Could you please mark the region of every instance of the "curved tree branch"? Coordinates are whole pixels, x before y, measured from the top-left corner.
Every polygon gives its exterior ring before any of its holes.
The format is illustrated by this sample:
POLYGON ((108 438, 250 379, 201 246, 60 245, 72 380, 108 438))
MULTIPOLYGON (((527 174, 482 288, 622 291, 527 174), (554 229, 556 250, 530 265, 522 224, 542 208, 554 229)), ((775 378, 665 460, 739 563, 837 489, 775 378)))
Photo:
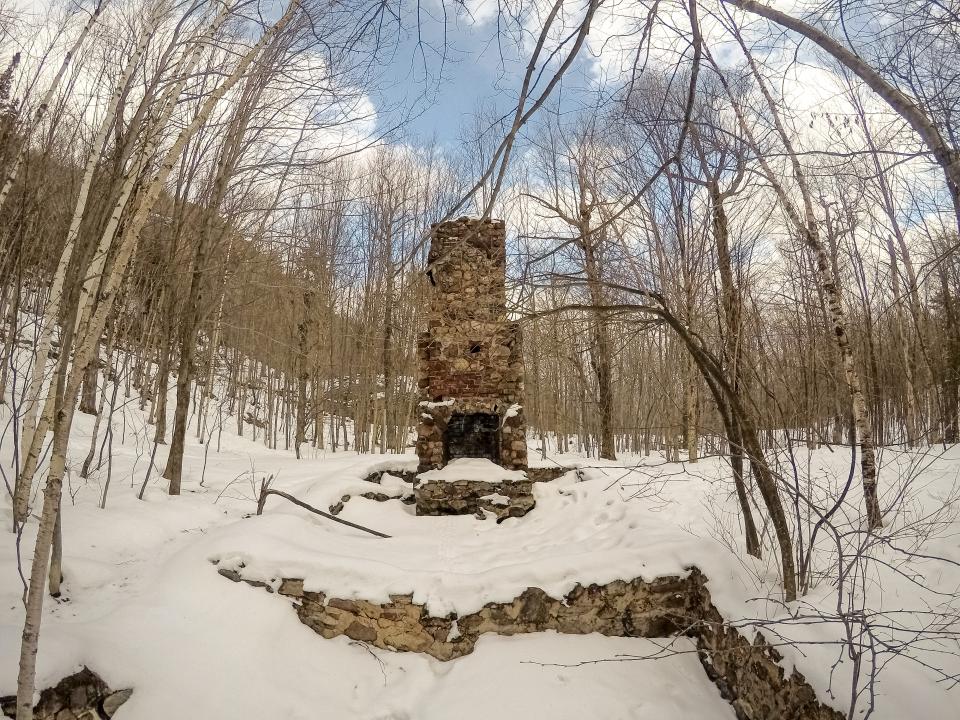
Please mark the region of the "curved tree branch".
POLYGON ((951 146, 935 123, 917 102, 892 84, 858 55, 823 31, 804 21, 755 0, 720 0, 725 3, 766 19, 796 33, 813 42, 856 75, 874 92, 878 95, 911 126, 925 144, 944 173, 951 196, 958 225, 960 229, 960 151, 951 146))

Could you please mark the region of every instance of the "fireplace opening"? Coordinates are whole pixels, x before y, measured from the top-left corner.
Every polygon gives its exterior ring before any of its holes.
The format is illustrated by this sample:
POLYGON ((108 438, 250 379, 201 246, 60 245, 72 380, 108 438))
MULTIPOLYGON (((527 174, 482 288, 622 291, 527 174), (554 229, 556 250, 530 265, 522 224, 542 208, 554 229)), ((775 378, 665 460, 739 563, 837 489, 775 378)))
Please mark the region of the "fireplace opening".
POLYGON ((452 414, 444 433, 444 461, 448 462, 457 458, 486 458, 498 464, 498 442, 499 420, 497 414, 485 413, 472 413, 468 414, 452 414))

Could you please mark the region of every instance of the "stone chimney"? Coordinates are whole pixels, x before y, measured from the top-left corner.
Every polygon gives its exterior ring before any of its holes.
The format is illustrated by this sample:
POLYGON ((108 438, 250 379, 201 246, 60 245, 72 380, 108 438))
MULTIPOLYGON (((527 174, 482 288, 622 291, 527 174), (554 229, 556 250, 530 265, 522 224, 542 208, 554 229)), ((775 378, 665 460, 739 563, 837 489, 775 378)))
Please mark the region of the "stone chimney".
POLYGON ((420 472, 440 468, 453 459, 465 457, 484 457, 509 470, 527 469, 527 458, 523 409, 523 368, 518 324, 507 319, 505 285, 506 262, 504 221, 464 218, 431 225, 431 246, 428 258, 428 276, 431 282, 426 329, 418 338, 420 404, 417 447, 420 472))

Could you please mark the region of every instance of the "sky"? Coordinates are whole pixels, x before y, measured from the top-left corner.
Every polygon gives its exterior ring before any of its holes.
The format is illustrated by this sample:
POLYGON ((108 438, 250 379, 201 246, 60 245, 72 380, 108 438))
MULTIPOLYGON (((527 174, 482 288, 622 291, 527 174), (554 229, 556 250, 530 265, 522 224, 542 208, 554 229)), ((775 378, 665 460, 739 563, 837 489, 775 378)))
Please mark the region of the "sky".
MULTIPOLYGON (((462 128, 470 124, 472 116, 480 106, 492 105, 502 112, 510 109, 515 102, 529 56, 529 48, 518 48, 516 42, 502 35, 498 39, 497 26, 491 19, 478 16, 476 21, 462 15, 448 18, 445 29, 442 17, 422 16, 419 36, 408 33, 401 38, 382 70, 382 79, 370 93, 370 97, 381 115, 381 129, 404 117, 409 118, 402 132, 405 140, 423 144, 433 141, 453 148, 460 140, 462 128)), ((581 57, 564 77, 562 86, 554 95, 561 104, 570 104, 592 87, 591 59, 581 52, 581 57)))

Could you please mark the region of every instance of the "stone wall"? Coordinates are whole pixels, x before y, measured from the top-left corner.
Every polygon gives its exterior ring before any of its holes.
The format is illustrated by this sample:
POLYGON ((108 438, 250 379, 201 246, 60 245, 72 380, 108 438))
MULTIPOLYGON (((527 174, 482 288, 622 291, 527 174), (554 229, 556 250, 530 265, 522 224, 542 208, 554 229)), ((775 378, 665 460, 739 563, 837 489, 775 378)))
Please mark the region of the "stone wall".
POLYGON ((739 720, 844 720, 844 715, 819 702, 813 689, 795 668, 788 676, 780 664, 781 654, 758 635, 752 641, 725 622, 706 596, 707 605, 702 608, 703 616, 696 633, 698 652, 704 669, 720 690, 721 694, 733 707, 739 720))
MULTIPOLYGON (((472 652, 478 638, 485 633, 509 635, 549 630, 569 634, 600 633, 604 635, 630 637, 664 637, 681 634, 695 638, 703 668, 732 706, 739 720, 844 720, 844 715, 820 702, 802 674, 794 670, 788 675, 778 663, 780 654, 760 638, 748 638, 724 620, 711 601, 705 578, 695 567, 685 576, 662 577, 651 582, 638 579, 576 587, 562 599, 552 598, 539 588, 528 588, 510 602, 488 603, 477 612, 462 616, 431 617, 424 606, 414 603, 410 595, 393 595, 385 605, 358 599, 328 598, 324 593, 304 591, 302 580, 282 580, 277 593, 294 599, 299 619, 326 639, 343 636, 385 649, 426 653, 440 660, 451 660, 472 652)), ((220 574, 236 582, 243 579, 237 571, 221 569, 220 574)), ((266 583, 250 582, 272 591, 266 583)))
MULTIPOLYGON (((379 484, 384 473, 395 475, 414 486, 414 495, 400 498, 378 492, 373 486, 370 491, 361 493, 360 497, 381 502, 397 500, 406 504, 417 504, 418 514, 433 515, 456 514, 480 514, 484 510, 495 516, 498 522, 508 517, 521 517, 536 506, 532 491, 532 483, 553 481, 574 468, 556 466, 526 469, 527 481, 492 483, 468 481, 456 481, 452 483, 422 482, 414 472, 394 469, 374 472, 364 479, 373 485, 379 484)), ((351 497, 348 493, 328 508, 334 516, 340 513, 351 497)))
POLYGON ((300 620, 324 637, 331 638, 341 635, 386 649, 422 652, 441 660, 449 660, 471 653, 478 638, 485 633, 508 635, 552 630, 567 634, 586 634, 595 632, 610 636, 663 637, 687 630, 690 619, 687 603, 693 596, 690 578, 666 577, 647 583, 639 579, 629 582, 615 581, 606 585, 577 586, 563 599, 552 598, 539 588, 530 588, 508 603, 488 603, 478 612, 463 616, 433 617, 409 595, 391 595, 391 602, 383 605, 363 600, 328 598, 322 593, 303 591, 301 581, 283 581, 278 593, 299 599, 297 611, 300 620))
POLYGON ((462 481, 449 481, 419 482, 414 491, 418 515, 476 514, 482 517, 484 511, 492 513, 499 521, 509 517, 521 517, 535 507, 535 501, 532 494, 532 481, 505 481, 498 483, 460 480, 462 481))
POLYGON ((500 430, 498 438, 499 452, 491 459, 513 470, 526 467, 525 424, 522 411, 523 371, 519 326, 508 319, 506 307, 505 274, 506 270, 505 225, 501 220, 479 220, 464 217, 431 226, 431 249, 428 257, 429 277, 432 284, 427 312, 427 328, 418 338, 419 387, 422 398, 417 446, 421 472, 441 467, 447 460, 444 443, 444 432, 452 416, 487 412, 496 416, 500 430))
POLYGON ((500 220, 476 221, 470 217, 431 226, 431 247, 428 260, 432 285, 428 307, 427 328, 419 343, 421 366, 420 386, 425 398, 434 401, 450 398, 478 398, 499 399, 509 404, 522 402, 522 362, 518 350, 519 339, 517 326, 507 320, 505 285, 505 224, 500 220))

